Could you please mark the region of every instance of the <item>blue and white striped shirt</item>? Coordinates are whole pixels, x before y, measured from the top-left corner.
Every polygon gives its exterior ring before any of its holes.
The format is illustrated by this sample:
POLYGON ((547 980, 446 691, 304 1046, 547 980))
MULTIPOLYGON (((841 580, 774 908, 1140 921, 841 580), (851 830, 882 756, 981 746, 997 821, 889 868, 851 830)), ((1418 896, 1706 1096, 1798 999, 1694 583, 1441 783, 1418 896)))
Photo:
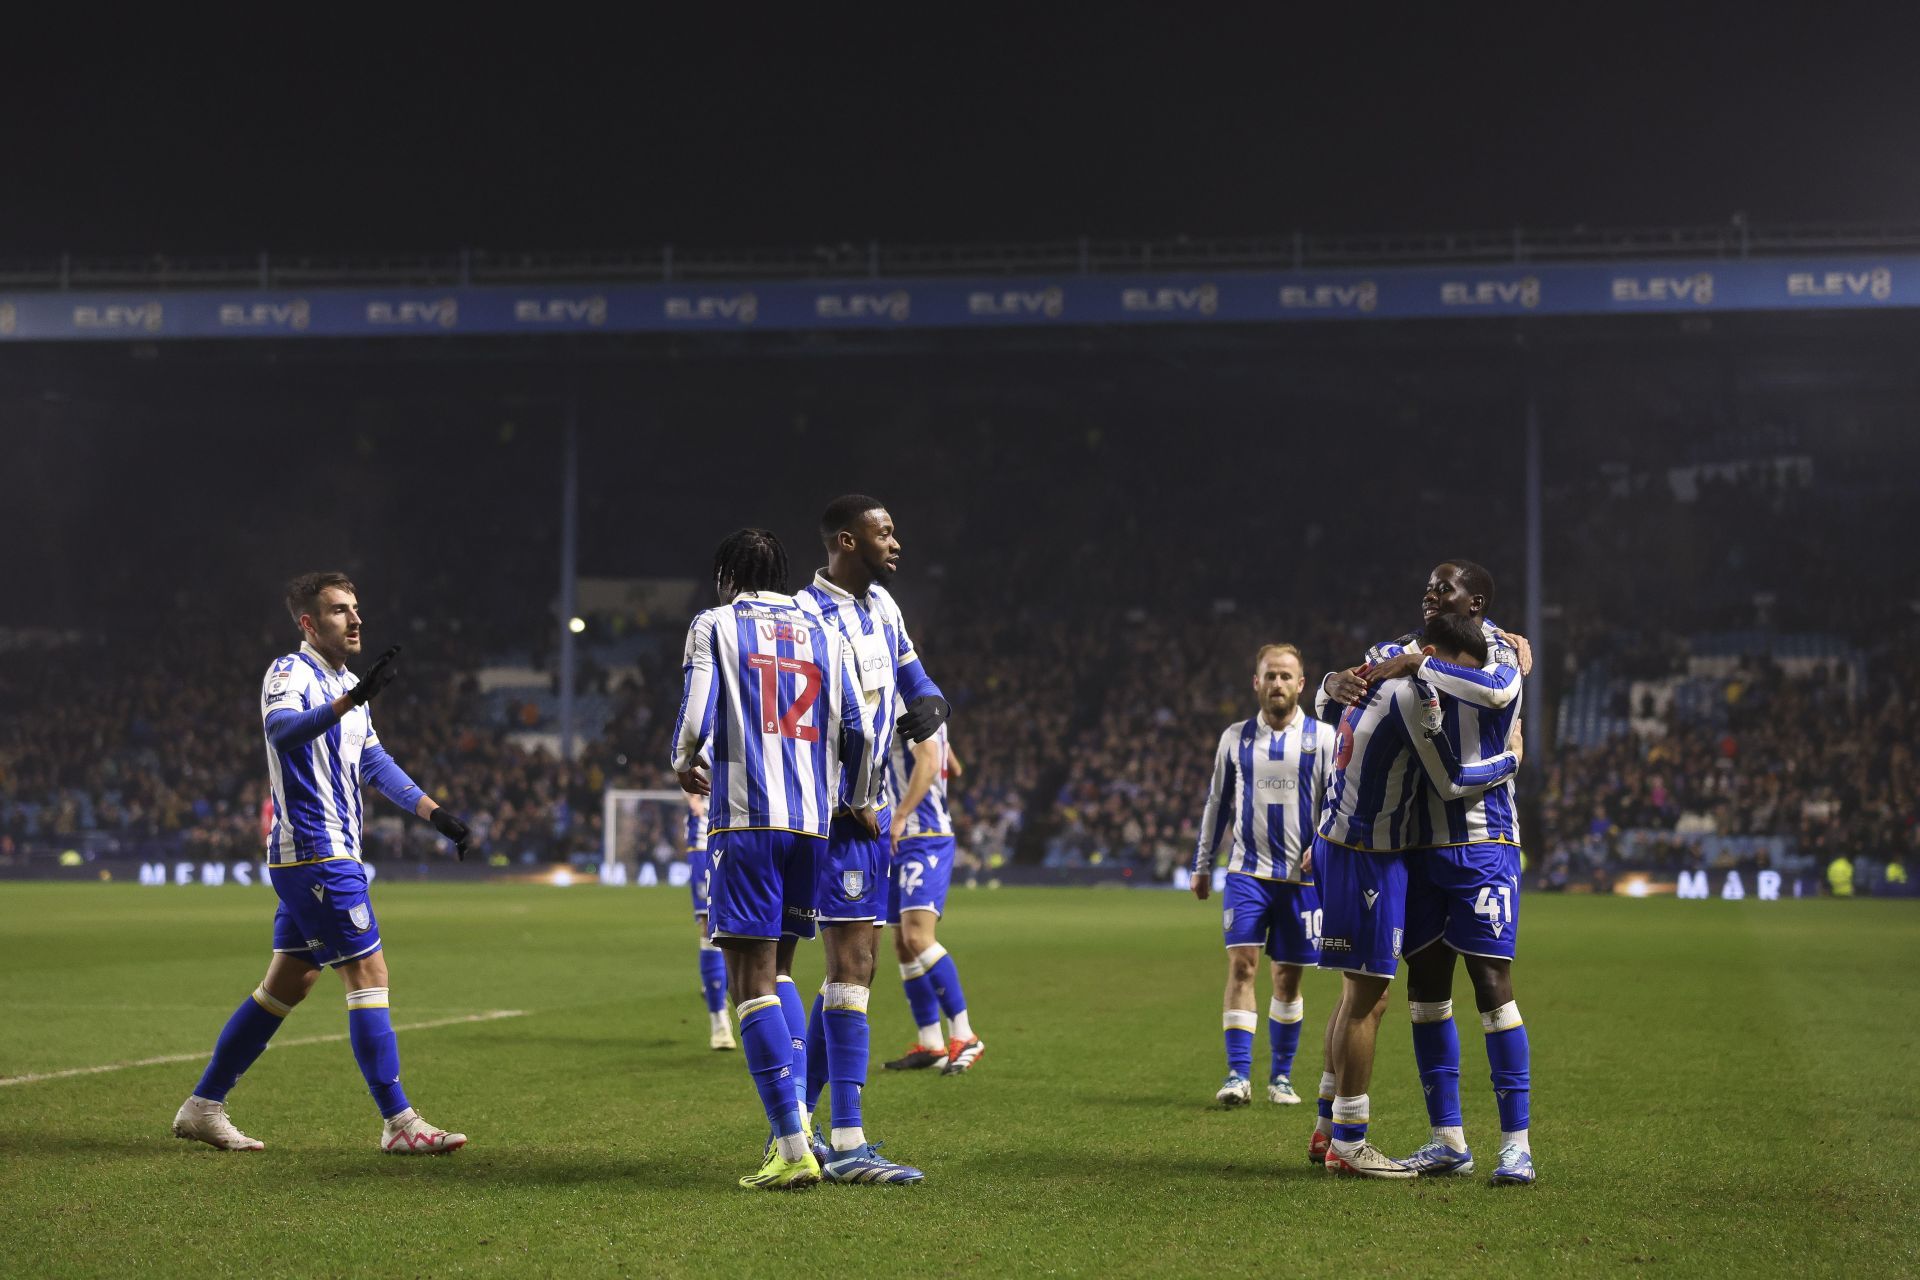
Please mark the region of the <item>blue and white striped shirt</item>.
MULTIPOLYGON (((947 802, 948 780, 948 726, 943 722, 931 740, 938 744, 939 765, 928 793, 907 815, 902 840, 939 836, 952 836, 953 828, 947 802)), ((896 734, 889 755, 889 794, 897 799, 905 796, 915 763, 914 747, 896 734)), ((896 700, 895 715, 904 714, 904 704, 896 700)))
POLYGON ((712 778, 711 830, 778 829, 826 837, 837 797, 857 808, 870 804, 881 774, 876 753, 875 721, 860 696, 853 649, 835 629, 782 593, 750 592, 697 616, 690 627, 685 652, 683 697, 676 724, 673 769, 689 771, 711 754, 712 778))
POLYGON ((685 838, 687 852, 702 852, 707 849, 709 830, 709 819, 705 811, 696 812, 689 807, 686 821, 685 838))
POLYGON ((1195 876, 1209 874, 1215 854, 1230 828, 1233 836, 1225 870, 1262 879, 1312 884, 1311 843, 1326 796, 1334 734, 1298 706, 1285 726, 1275 731, 1261 714, 1228 727, 1218 741, 1213 774, 1203 812, 1194 863, 1195 876))
MULTIPOLYGON (((1430 786, 1422 799, 1417 829, 1421 847, 1490 842, 1520 844, 1513 780, 1510 776, 1478 793, 1452 798, 1430 786)), ((1485 708, 1443 692, 1440 697, 1445 750, 1465 769, 1508 753, 1506 743, 1521 710, 1522 698, 1518 695, 1498 709, 1485 708)), ((1434 688, 1441 689, 1441 680, 1435 679, 1434 688)))
MULTIPOLYGON (((870 719, 876 721, 879 734, 878 760, 888 760, 895 731, 893 710, 897 698, 904 703, 925 695, 940 695, 940 690, 925 673, 896 602, 883 586, 871 585, 864 598, 857 598, 831 581, 823 568, 795 599, 840 633, 853 651, 859 686, 870 719)), ((875 801, 883 805, 890 800, 883 768, 875 801)), ((852 808, 859 808, 843 793, 840 803, 852 808)))
POLYGON ((407 812, 414 812, 423 793, 382 748, 366 705, 350 708, 343 717, 334 718, 329 705, 357 685, 359 679, 344 667, 334 668, 309 644, 303 642, 299 651, 274 660, 262 681, 261 710, 273 806, 273 821, 267 837, 266 856, 270 865, 288 865, 334 859, 360 859, 362 848, 362 780, 407 812))
POLYGON ((1512 776, 1518 759, 1510 752, 1463 764, 1455 752, 1437 744, 1424 733, 1420 692, 1410 678, 1384 681, 1360 705, 1348 708, 1337 726, 1333 776, 1327 810, 1318 833, 1331 842, 1366 851, 1392 853, 1431 844, 1430 816, 1422 806, 1427 787, 1451 801, 1478 794, 1512 776))

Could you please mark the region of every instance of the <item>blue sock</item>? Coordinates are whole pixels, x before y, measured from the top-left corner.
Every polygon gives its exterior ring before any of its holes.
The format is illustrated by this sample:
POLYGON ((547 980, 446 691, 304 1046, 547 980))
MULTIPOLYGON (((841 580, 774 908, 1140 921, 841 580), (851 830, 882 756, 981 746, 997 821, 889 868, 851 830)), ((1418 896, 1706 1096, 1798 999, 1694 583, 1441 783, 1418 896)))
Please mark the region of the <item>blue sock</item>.
POLYGON ((852 984, 829 983, 822 993, 826 1066, 831 1104, 832 1130, 859 1129, 863 1124, 861 1095, 866 1081, 869 1053, 869 1031, 867 1013, 869 988, 852 984))
POLYGON ((1496 1010, 1481 1014, 1487 1052, 1503 1134, 1524 1133, 1530 1125, 1530 1047, 1528 1038, 1515 1003, 1510 1001, 1496 1010))
POLYGON ((791 1036, 777 996, 762 996, 742 1002, 737 1008, 741 1041, 746 1061, 773 1132, 777 1136, 795 1135, 801 1129, 800 1113, 792 1066, 791 1036))
POLYGON ((1433 1128, 1463 1126, 1460 1098, 1460 1043, 1452 1013, 1451 1000, 1436 1002, 1410 1001, 1413 1047, 1430 1123, 1433 1128))
POLYGON ((388 988, 376 987, 347 992, 350 1039, 353 1052, 375 1102, 384 1118, 390 1118, 408 1109, 409 1103, 399 1082, 400 1064, 396 1037, 390 1020, 388 988))
POLYGON ((936 942, 918 956, 918 960, 925 969, 941 1011, 950 1019, 965 1011, 967 1006, 954 962, 943 946, 936 942))
POLYGON ((1304 1000, 1297 998, 1290 1002, 1270 1001, 1268 1022, 1271 1056, 1271 1075, 1290 1077, 1302 1032, 1304 1012, 1304 1000))
POLYGON ((698 952, 703 996, 709 1014, 720 1013, 725 1007, 727 982, 724 955, 720 950, 702 947, 698 952))
POLYGON ((916 1027, 937 1026, 940 1020, 941 1012, 933 981, 919 961, 915 960, 909 964, 901 966, 904 989, 916 1027))
POLYGON ((1224 1040, 1229 1074, 1245 1077, 1251 1076, 1252 1046, 1257 1015, 1253 1010, 1228 1010, 1223 1015, 1224 1040))
POLYGON ((218 1038, 211 1058, 194 1092, 196 1096, 215 1102, 223 1102, 240 1077, 259 1057, 291 1008, 265 992, 263 988, 256 988, 255 992, 241 1003, 228 1020, 218 1038))
POLYGON ((804 1046, 803 1080, 804 1084, 803 1103, 810 1113, 817 1111, 820 1096, 827 1084, 828 1059, 826 1040, 826 1026, 823 1006, 825 998, 817 995, 806 1024, 804 1046))
POLYGON ((790 976, 782 975, 776 979, 776 993, 790 1040, 793 1077, 797 1090, 803 1090, 808 1079, 807 1016, 795 984, 790 976))

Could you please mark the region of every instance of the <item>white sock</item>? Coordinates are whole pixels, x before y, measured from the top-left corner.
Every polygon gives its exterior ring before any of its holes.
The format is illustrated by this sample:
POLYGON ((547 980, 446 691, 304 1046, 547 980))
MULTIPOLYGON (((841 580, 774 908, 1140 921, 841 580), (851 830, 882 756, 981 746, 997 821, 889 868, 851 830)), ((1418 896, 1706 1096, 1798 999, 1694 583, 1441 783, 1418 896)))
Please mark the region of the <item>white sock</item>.
POLYGON ((969 1040, 973 1038, 968 1011, 963 1009, 951 1017, 951 1029, 953 1037, 964 1041, 969 1040))
MULTIPOLYGON (((1337 1095, 1337 1080, 1333 1073, 1323 1071, 1317 1097, 1331 1101, 1337 1095)), ((1316 1133, 1331 1134, 1332 1122, 1330 1118, 1316 1116, 1316 1133)))
POLYGON ((792 1162, 798 1162, 804 1159, 809 1148, 804 1125, 801 1131, 793 1134, 779 1136, 776 1141, 778 1152, 783 1159, 792 1162))
POLYGON ((1454 1151, 1465 1151, 1467 1147, 1463 1126, 1436 1126, 1431 1129, 1432 1138, 1454 1151))
POLYGON ((728 1015, 724 1009, 715 1011, 710 1014, 710 1023, 712 1031, 716 1032, 732 1030, 728 1015))
POLYGON ((1502 1131, 1501 1137, 1502 1146, 1512 1145, 1517 1147, 1524 1152, 1530 1154, 1529 1131, 1524 1129, 1512 1132, 1502 1131))
POLYGON ((835 1152, 843 1152, 855 1149, 865 1144, 864 1131, 862 1127, 843 1128, 833 1127, 830 1136, 830 1145, 835 1152))
POLYGON ((934 1052, 943 1052, 946 1047, 946 1042, 943 1038, 940 1023, 930 1025, 917 1028, 919 1047, 934 1052))

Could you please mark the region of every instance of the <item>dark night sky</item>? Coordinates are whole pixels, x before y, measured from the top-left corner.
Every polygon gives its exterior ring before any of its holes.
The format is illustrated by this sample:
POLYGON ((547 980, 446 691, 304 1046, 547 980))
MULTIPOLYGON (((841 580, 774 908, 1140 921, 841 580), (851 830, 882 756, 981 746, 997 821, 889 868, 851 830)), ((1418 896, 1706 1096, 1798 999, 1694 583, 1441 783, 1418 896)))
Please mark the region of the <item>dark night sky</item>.
POLYGON ((1538 6, 1511 14, 1453 5, 1410 21, 1393 6, 1349 6, 1362 15, 1343 25, 1283 7, 1151 6, 1099 14, 1080 6, 860 9, 811 7, 768 20, 742 5, 700 26, 652 13, 612 27, 604 10, 550 18, 547 33, 457 19, 409 29, 329 11, 326 32, 257 26, 189 35, 178 26, 11 38, 0 89, 0 253, 371 249, 789 245, 878 239, 924 241, 1103 236, 1719 223, 1739 209, 1756 221, 1920 221, 1920 80, 1900 18, 1832 6, 1796 18, 1754 5, 1538 6))

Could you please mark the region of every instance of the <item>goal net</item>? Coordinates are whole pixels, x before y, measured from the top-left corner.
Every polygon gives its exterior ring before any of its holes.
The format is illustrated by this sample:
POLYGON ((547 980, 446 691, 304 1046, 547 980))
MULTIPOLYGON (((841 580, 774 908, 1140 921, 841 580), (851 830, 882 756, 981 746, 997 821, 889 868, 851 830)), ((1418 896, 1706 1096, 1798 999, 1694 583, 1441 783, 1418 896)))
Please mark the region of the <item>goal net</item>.
POLYGON ((689 877, 685 856, 685 820, 688 813, 686 796, 678 790, 647 790, 608 788, 603 797, 603 853, 599 878, 604 885, 665 884, 684 887, 689 877))

